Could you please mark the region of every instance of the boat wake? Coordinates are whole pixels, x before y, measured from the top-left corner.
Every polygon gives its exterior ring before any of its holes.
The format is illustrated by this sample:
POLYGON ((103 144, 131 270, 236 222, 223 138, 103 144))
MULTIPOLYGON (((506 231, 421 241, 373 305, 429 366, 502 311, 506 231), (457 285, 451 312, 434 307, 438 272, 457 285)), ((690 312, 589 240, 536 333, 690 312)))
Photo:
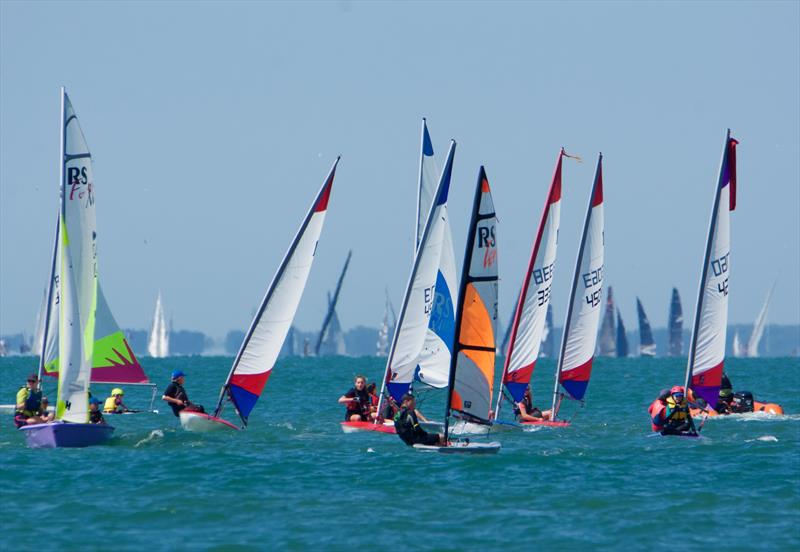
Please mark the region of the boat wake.
POLYGON ((164 437, 164 433, 161 429, 157 429, 151 431, 149 435, 143 439, 137 442, 134 446, 134 448, 154 442, 162 440, 164 437))

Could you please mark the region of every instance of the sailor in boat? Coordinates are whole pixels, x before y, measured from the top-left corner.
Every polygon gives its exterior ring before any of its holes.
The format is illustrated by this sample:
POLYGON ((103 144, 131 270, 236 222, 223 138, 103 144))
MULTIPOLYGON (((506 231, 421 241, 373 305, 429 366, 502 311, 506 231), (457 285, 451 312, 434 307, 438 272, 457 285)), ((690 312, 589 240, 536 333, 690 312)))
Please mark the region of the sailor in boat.
POLYGON ((104 413, 120 414, 129 411, 128 407, 123 403, 124 391, 120 388, 114 388, 111 393, 111 395, 105 401, 103 408, 104 413))
POLYGON ((89 423, 94 424, 106 424, 105 420, 99 407, 100 407, 101 401, 93 396, 89 401, 89 423))
POLYGON ((664 390, 650 406, 648 410, 651 416, 652 430, 665 435, 697 434, 690 414, 689 403, 682 386, 675 386, 668 390, 664 390))
POLYGON ((183 386, 185 382, 185 375, 183 371, 179 370, 174 370, 171 375, 172 381, 165 390, 162 399, 169 404, 175 416, 179 417, 180 412, 183 410, 201 412, 205 412, 204 408, 191 402, 183 386))
POLYGON ((550 420, 551 416, 551 410, 542 411, 533 405, 531 388, 528 385, 522 399, 515 406, 515 414, 519 422, 527 421, 532 422, 546 420, 550 420))
POLYGON ((377 407, 379 403, 379 398, 376 392, 376 382, 371 382, 373 383, 368 384, 366 389, 370 398, 370 414, 373 419, 377 417, 377 407))
POLYGON ((403 442, 410 446, 417 444, 432 446, 445 446, 446 442, 443 434, 428 434, 419 424, 419 418, 422 417, 416 409, 415 397, 411 393, 407 393, 402 397, 401 408, 394 418, 394 424, 396 432, 403 442))
POLYGON ((37 374, 30 374, 27 379, 27 385, 19 389, 16 396, 14 421, 17 428, 27 425, 32 425, 50 422, 53 418, 53 414, 47 412, 47 400, 42 396, 42 392, 39 388, 39 382, 37 374))
POLYGON ((357 375, 354 381, 354 386, 338 399, 338 402, 345 405, 346 409, 345 416, 345 421, 352 422, 368 422, 371 418, 371 414, 372 400, 366 388, 366 377, 362 375, 357 375))

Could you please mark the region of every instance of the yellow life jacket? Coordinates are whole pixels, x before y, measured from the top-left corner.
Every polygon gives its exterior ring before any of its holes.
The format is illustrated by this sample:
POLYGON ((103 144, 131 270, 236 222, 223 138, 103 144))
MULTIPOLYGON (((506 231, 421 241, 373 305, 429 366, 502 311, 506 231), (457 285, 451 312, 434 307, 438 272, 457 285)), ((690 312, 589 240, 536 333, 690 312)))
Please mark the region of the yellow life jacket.
POLYGON ((688 402, 685 400, 680 403, 676 403, 674 399, 670 396, 666 400, 667 405, 671 411, 668 419, 675 421, 682 422, 686 421, 689 415, 688 402))
POLYGON ((116 412, 118 408, 116 401, 116 396, 111 396, 106 399, 104 405, 103 412, 110 413, 116 412))

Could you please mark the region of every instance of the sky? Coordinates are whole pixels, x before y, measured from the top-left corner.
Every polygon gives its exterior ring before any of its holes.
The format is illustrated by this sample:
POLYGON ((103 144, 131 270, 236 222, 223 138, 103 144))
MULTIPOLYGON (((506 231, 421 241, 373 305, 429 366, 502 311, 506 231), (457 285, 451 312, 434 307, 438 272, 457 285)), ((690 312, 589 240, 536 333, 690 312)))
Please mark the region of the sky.
POLYGON ((738 139, 738 205, 733 215, 729 322, 752 323, 773 281, 778 279, 768 321, 783 324, 800 324, 800 2, 471 2, 294 2, 16 2, 0 1, 0 333, 32 332, 48 275, 58 197, 59 87, 66 86, 93 155, 97 212, 99 276, 111 307, 122 328, 148 328, 159 289, 175 329, 199 330, 215 336, 246 328, 335 156, 342 154, 317 255, 295 322, 304 331, 318 328, 348 249, 354 253, 337 312, 344 328, 380 325, 386 288, 397 309, 411 270, 421 117, 427 117, 440 167, 450 138, 458 142, 448 208, 460 265, 479 165, 485 165, 499 218, 500 314, 505 325, 521 282, 559 148, 584 157, 583 163, 565 159, 561 227, 552 303, 557 325, 562 323, 597 153, 604 155, 605 235, 605 283, 612 286, 626 325, 635 326, 635 297, 640 297, 654 327, 666 324, 671 287, 678 287, 687 313, 695 303, 714 191, 726 128, 738 139))

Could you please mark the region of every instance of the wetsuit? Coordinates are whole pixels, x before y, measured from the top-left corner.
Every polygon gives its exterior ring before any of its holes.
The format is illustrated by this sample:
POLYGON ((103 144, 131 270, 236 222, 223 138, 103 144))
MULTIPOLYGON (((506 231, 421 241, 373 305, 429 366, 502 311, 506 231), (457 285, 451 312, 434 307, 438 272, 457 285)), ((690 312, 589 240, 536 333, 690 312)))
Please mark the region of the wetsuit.
POLYGON ((345 421, 351 421, 351 417, 354 415, 358 415, 361 417, 361 421, 369 421, 370 408, 372 401, 370 396, 366 389, 359 390, 352 388, 343 395, 348 398, 356 398, 358 401, 347 401, 346 406, 345 421))
POLYGON ((398 435, 407 445, 411 446, 415 444, 434 445, 440 444, 438 435, 428 433, 419 426, 419 422, 415 411, 404 407, 394 417, 395 429, 398 435))

